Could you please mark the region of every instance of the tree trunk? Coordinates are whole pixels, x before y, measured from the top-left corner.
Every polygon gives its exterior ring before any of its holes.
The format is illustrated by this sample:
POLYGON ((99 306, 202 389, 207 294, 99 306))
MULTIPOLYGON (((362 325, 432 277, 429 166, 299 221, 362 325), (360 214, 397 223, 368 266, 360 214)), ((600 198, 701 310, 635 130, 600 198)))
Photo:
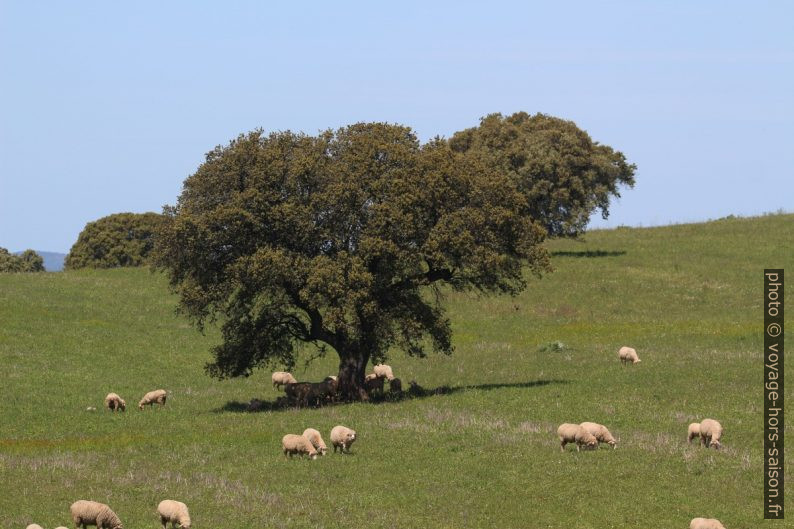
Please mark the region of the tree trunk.
POLYGON ((366 367, 369 360, 369 353, 365 352, 362 348, 351 348, 340 354, 340 359, 338 379, 338 390, 341 397, 346 400, 368 400, 368 396, 364 388, 364 380, 366 367))

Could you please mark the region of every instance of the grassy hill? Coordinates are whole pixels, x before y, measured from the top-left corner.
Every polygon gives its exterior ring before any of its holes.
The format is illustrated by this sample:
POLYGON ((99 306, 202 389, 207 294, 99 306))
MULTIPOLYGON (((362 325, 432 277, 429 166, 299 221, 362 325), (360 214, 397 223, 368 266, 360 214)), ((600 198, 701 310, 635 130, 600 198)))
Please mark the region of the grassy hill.
MULTIPOLYGON (((518 297, 479 298, 472 294, 448 294, 456 348, 454 356, 412 360, 395 351, 389 362, 404 382, 415 379, 426 388, 448 385, 452 393, 391 403, 342 405, 329 408, 248 413, 238 410, 253 397, 272 401, 278 396, 264 371, 244 380, 209 380, 202 368, 219 336, 212 328, 203 336, 177 316, 163 276, 140 269, 0 276, 0 362, 4 375, 0 390, 0 528, 18 528, 34 521, 48 528, 70 524, 68 506, 78 498, 108 502, 129 529, 159 527, 154 510, 162 498, 180 499, 189 505, 195 527, 284 528, 500 527, 505 528, 685 528, 694 516, 717 517, 730 529, 784 526, 762 521, 762 268, 794 268, 794 218, 792 214, 657 228, 592 231, 582 241, 551 241, 555 272, 535 281, 518 297), (280 437, 314 426, 326 436, 335 424, 345 424, 360 433, 352 455, 288 461, 280 453, 280 437), (557 424, 589 420, 606 424, 619 441, 617 450, 561 454, 555 434, 557 424), (685 442, 687 423, 709 416, 725 425, 724 451, 704 450, 685 442), (161 386, 172 393, 165 409, 140 412, 135 405, 144 392, 161 386), (128 412, 115 415, 100 409, 109 390, 127 399, 128 412), (635 346, 643 363, 623 368, 615 352, 623 344, 635 346)), ((318 380, 336 370, 334 355, 295 370, 299 380, 318 380)), ((793 407, 792 383, 785 395, 793 407)))

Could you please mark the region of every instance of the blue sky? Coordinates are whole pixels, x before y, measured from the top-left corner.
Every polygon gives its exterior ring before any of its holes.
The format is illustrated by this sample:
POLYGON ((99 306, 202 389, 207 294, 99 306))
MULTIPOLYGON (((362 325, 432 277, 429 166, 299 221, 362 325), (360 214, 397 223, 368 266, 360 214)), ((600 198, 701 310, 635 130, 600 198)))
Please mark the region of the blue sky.
POLYGON ((185 178, 197 169, 207 151, 252 128, 315 132, 360 121, 390 121, 412 126, 423 140, 473 126, 487 113, 542 112, 573 120, 596 140, 623 151, 638 166, 637 185, 614 202, 608 222, 595 216, 592 226, 651 225, 794 209, 794 3, 786 2, 438 2, 401 2, 385 8, 372 2, 304 2, 270 6, 265 2, 29 2, 0 0, 0 245, 13 251, 31 249, 67 252, 86 223, 112 213, 155 211, 175 202, 185 178))

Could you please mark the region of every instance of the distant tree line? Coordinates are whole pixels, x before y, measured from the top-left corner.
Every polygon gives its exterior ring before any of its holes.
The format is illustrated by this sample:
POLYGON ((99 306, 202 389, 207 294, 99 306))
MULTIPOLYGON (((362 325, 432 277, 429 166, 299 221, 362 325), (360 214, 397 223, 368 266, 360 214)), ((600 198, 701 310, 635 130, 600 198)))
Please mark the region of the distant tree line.
POLYGON ((43 258, 34 251, 30 249, 26 250, 19 255, 14 255, 4 248, 0 247, 0 273, 29 272, 41 272, 46 271, 43 262, 43 258))

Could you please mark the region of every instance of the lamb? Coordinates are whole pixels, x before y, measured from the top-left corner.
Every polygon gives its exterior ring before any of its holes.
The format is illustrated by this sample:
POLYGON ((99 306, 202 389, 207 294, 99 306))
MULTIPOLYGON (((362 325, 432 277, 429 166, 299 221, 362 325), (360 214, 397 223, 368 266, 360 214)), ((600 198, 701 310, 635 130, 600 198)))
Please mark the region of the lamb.
POLYGON ((105 398, 104 403, 105 407, 112 411, 116 411, 118 410, 125 411, 126 407, 126 404, 125 400, 115 393, 111 392, 105 398))
POLYGON ((165 406, 167 395, 167 390, 159 389, 157 390, 151 391, 145 394, 139 403, 139 409, 142 410, 144 409, 144 405, 152 405, 156 403, 161 404, 161 406, 165 406))
POLYGON ((691 443, 694 438, 698 438, 700 435, 700 423, 691 423, 688 427, 688 442, 691 443))
POLYGON ((271 379, 272 379, 273 387, 277 389, 284 385, 298 383, 291 373, 287 372, 278 371, 273 373, 271 379))
POLYGON ((43 529, 40 525, 33 523, 34 524, 30 524, 25 528, 28 529, 43 529))
POLYGON ((384 378, 384 377, 390 381, 395 378, 393 374, 391 366, 384 364, 378 364, 373 367, 374 374, 380 378, 384 378))
POLYGON ((591 434, 600 442, 609 444, 613 449, 616 448, 616 441, 607 428, 601 424, 589 422, 584 422, 580 425, 591 434))
POLYGON ((316 430, 311 428, 307 428, 302 435, 310 441, 310 442, 318 452, 322 456, 326 455, 327 451, 327 447, 322 438, 320 432, 316 430))
POLYGON ((710 519, 702 518, 698 517, 693 519, 690 523, 690 529, 725 529, 724 525, 720 521, 716 519, 710 519))
POLYGON ((317 458, 318 453, 310 441, 302 435, 288 434, 282 438, 283 451, 286 458, 289 454, 290 459, 295 454, 301 455, 306 454, 313 460, 317 458))
POLYGON ((707 448, 714 446, 715 450, 719 450, 721 446, 721 437, 723 433, 723 427, 718 421, 710 419, 704 419, 700 424, 700 437, 701 445, 707 448))
POLYGON ((176 529, 177 524, 183 529, 190 529, 191 525, 191 519, 186 505, 181 502, 173 500, 163 500, 158 505, 157 510, 163 529, 166 529, 167 523, 171 521, 172 529, 176 529))
POLYGON ((337 425, 331 430, 330 437, 332 444, 334 447, 334 453, 336 453, 338 447, 342 453, 346 452, 350 453, 350 447, 356 439, 356 432, 353 430, 341 425, 337 425))
POLYGON ((641 362, 637 354, 635 349, 631 348, 632 347, 622 346, 618 352, 621 363, 625 365, 628 361, 634 364, 641 362))
POLYGON ((116 514, 105 504, 97 502, 85 500, 78 500, 70 506, 71 516, 76 528, 86 529, 86 526, 93 525, 100 529, 123 529, 122 523, 116 514))

